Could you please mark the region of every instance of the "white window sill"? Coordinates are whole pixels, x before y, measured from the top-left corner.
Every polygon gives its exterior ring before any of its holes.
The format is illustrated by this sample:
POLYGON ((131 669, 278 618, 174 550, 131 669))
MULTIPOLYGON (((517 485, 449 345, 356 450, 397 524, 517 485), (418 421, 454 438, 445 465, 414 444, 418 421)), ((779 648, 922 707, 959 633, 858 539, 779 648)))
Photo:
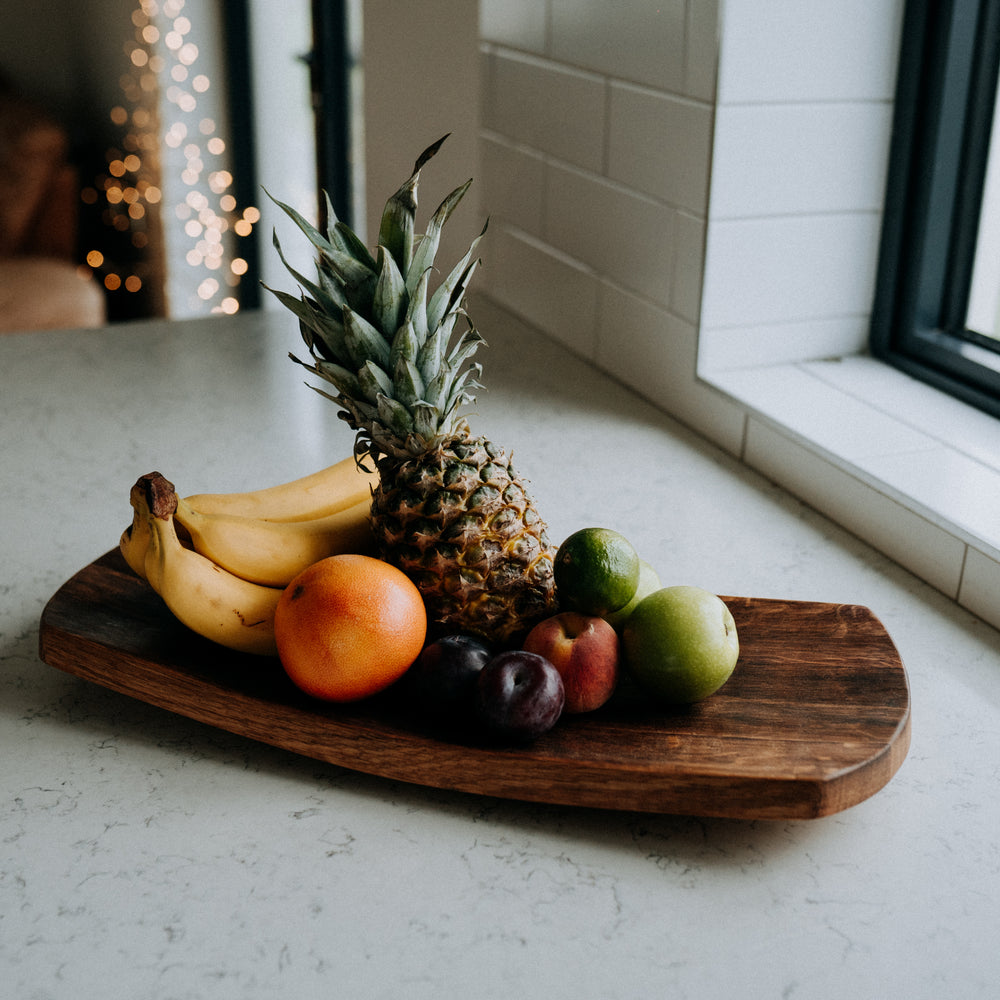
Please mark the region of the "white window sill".
POLYGON ((996 627, 1000 627, 1000 422, 864 355, 837 359, 699 373, 701 378, 733 399, 748 411, 741 457, 744 461, 824 513, 996 627))

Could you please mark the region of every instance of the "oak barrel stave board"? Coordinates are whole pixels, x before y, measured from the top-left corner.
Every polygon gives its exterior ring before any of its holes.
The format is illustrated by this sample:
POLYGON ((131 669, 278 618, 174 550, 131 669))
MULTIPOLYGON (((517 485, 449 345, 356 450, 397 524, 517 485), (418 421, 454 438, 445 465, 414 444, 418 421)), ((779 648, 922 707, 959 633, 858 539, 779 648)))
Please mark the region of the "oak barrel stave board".
POLYGON ((40 657, 52 666, 134 698, 243 736, 330 763, 393 779, 478 794, 585 807, 755 819, 803 819, 829 815, 869 798, 889 781, 906 756, 910 734, 909 690, 905 670, 893 643, 878 619, 863 606, 726 596, 741 636, 741 658, 733 677, 716 695, 690 708, 670 711, 650 707, 626 681, 611 703, 590 716, 564 717, 556 728, 528 747, 499 747, 424 727, 387 694, 352 706, 329 706, 306 697, 288 681, 276 660, 238 654, 213 645, 183 628, 114 549, 84 568, 55 593, 41 615, 40 657))

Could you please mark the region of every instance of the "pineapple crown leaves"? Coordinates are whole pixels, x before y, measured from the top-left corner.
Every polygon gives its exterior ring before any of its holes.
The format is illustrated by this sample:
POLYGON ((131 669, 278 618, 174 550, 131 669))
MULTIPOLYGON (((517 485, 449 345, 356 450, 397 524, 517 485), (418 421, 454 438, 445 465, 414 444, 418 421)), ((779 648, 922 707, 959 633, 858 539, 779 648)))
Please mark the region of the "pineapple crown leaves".
POLYGON ((387 201, 381 219, 378 242, 374 255, 348 226, 337 220, 327 197, 328 228, 324 234, 294 209, 269 195, 311 242, 316 254, 316 279, 311 279, 290 267, 275 232, 272 242, 282 262, 299 286, 299 295, 268 288, 299 320, 300 334, 309 351, 311 364, 290 354, 291 359, 334 387, 334 393, 311 387, 343 408, 340 414, 358 433, 355 455, 406 457, 424 452, 457 432, 458 408, 474 401, 482 366, 470 360, 484 340, 465 312, 463 299, 480 261, 475 255, 489 220, 463 256, 431 291, 431 280, 444 226, 472 183, 471 179, 451 192, 434 211, 423 234, 414 233, 420 170, 440 148, 447 135, 430 146, 417 158, 411 175, 387 201), (462 334, 455 331, 460 318, 468 325, 462 334))

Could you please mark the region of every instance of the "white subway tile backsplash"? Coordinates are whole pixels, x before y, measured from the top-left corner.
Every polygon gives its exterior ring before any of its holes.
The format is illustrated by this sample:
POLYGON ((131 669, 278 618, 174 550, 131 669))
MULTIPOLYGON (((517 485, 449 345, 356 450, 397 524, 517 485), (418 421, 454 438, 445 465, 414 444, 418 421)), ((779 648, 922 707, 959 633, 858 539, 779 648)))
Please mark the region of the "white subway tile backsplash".
POLYGON ((970 548, 967 555, 958 599, 961 604, 995 627, 1000 629, 1000 560, 989 557, 975 548, 970 548))
POLYGON ((610 97, 608 173, 611 178, 695 214, 705 215, 707 209, 709 170, 712 139, 712 112, 710 106, 704 103, 622 84, 612 84, 610 97))
POLYGON ((869 319, 868 315, 854 315, 779 323, 767 323, 756 326, 723 327, 702 331, 699 343, 699 371, 705 373, 721 372, 726 370, 810 361, 817 358, 841 357, 865 350, 868 341, 869 319))
POLYGON ((597 277, 551 247, 527 235, 499 225, 491 229, 489 247, 483 249, 482 290, 511 311, 581 355, 592 359, 595 355, 599 281, 597 277))
POLYGON ((491 69, 487 77, 488 92, 483 103, 483 125, 513 140, 595 172, 602 171, 604 158, 606 86, 601 77, 530 57, 497 50, 491 57, 491 69))
POLYGON ((741 458, 746 420, 745 410, 737 403, 713 387, 697 379, 679 387, 671 398, 655 397, 654 401, 661 406, 682 422, 735 457, 741 458))
POLYGON ((614 286, 604 285, 601 295, 595 360, 603 368, 633 385, 637 377, 643 384, 636 387, 646 395, 655 398, 670 386, 671 374, 668 358, 673 357, 677 344, 686 336, 682 325, 664 309, 614 286))
POLYGON ((689 0, 687 14, 687 42, 685 53, 684 93, 688 96, 708 101, 715 99, 717 75, 719 39, 720 0, 689 0))
POLYGON ((721 326, 744 326, 869 312, 873 298, 881 219, 877 213, 842 214, 711 221, 709 226, 702 308, 702 325, 708 330, 721 326))
POLYGON ((610 3, 605 0, 550 0, 552 23, 551 53, 554 58, 611 76, 666 90, 680 91, 684 80, 685 0, 664 0, 658 3, 610 3))
POLYGON ((547 5, 534 0, 479 0, 479 27, 481 40, 539 54, 545 54, 547 40, 547 5))
POLYGON ((670 302, 671 309, 692 324, 697 324, 700 316, 704 267, 706 224, 705 219, 682 212, 677 212, 674 225, 675 245, 670 302))
POLYGON ((671 263, 673 248, 674 214, 671 209, 621 186, 592 175, 550 164, 545 202, 545 239, 560 250, 585 263, 596 271, 664 305, 669 304, 671 263))
POLYGON ((720 106, 716 113, 711 190, 713 219, 861 210, 880 211, 883 200, 893 108, 886 102, 855 102, 849 103, 783 104, 720 106))
POLYGON ((860 458, 857 463, 859 469, 879 478, 886 487, 910 498, 915 506, 924 508, 932 516, 946 514, 955 531, 984 547, 991 546, 995 554, 1000 555, 1000 473, 947 447, 936 447, 914 453, 898 453, 889 451, 860 458))
POLYGON ((893 414, 905 413, 908 424, 932 439, 1000 473, 1000 420, 974 408, 916 379, 869 356, 855 356, 842 358, 839 362, 814 362, 806 367, 811 373, 874 407, 893 414))
POLYGON ((882 456, 918 452, 933 448, 933 442, 923 435, 886 414, 873 411, 871 407, 795 366, 775 366, 739 370, 713 376, 713 381, 733 393, 756 412, 782 424, 790 435, 795 435, 844 461, 859 465, 867 461, 876 466, 882 456))
POLYGON ((642 395, 693 427, 733 455, 738 455, 742 444, 745 417, 741 407, 724 399, 721 394, 697 381, 693 376, 697 346, 697 328, 674 315, 620 288, 605 283, 601 292, 596 363, 642 395))
POLYGON ((483 55, 483 206, 494 213, 480 287, 506 310, 577 351, 999 628, 1000 536, 993 499, 1000 493, 1000 424, 864 357, 874 285, 903 0, 672 0, 660 5, 600 0, 481 0, 483 55))
POLYGON ((767 0, 725 0, 718 97, 722 104, 779 101, 891 100, 895 91, 895 69, 904 0, 767 0))
POLYGON ((596 362, 650 399, 666 399, 681 391, 684 384, 690 382, 694 361, 696 334, 694 328, 665 310, 612 285, 605 285, 602 290, 598 328, 596 362))
POLYGON ((542 219, 545 176, 545 161, 539 154, 525 147, 520 147, 488 134, 482 134, 480 151, 482 186, 480 201, 486 213, 491 216, 501 217, 515 226, 538 237, 542 236, 542 219))
POLYGON ((857 536, 953 598, 957 597, 966 545, 952 535, 771 426, 751 416, 748 422, 744 459, 747 463, 816 509, 849 528, 857 536))

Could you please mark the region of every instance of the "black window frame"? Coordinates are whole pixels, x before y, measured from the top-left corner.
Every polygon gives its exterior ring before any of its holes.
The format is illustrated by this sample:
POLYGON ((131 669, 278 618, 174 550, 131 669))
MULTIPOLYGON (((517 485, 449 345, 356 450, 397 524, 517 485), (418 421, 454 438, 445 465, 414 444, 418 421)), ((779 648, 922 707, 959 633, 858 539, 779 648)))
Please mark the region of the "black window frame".
POLYGON ((1000 342, 968 330, 965 323, 1000 62, 1000 2, 996 0, 908 0, 904 16, 877 284, 870 331, 870 350, 875 357, 1000 418, 1000 342))
MULTIPOLYGON (((352 151, 350 74, 351 62, 347 0, 309 0, 312 29, 312 49, 301 57, 309 67, 310 89, 316 144, 316 212, 321 229, 327 226, 326 198, 330 202, 338 219, 353 227, 351 171, 352 151)), ((249 0, 222 0, 228 81, 232 134, 228 142, 234 166, 233 193, 240 205, 254 205, 261 195, 256 176, 256 142, 253 100, 249 0)), ((241 254, 247 261, 249 269, 237 289, 242 309, 257 309, 261 303, 260 287, 261 243, 257 226, 240 241, 241 254)))
POLYGON ((308 57, 311 73, 311 87, 315 119, 317 150, 318 210, 321 226, 327 226, 326 200, 327 196, 337 218, 353 228, 351 165, 353 154, 351 146, 351 64, 347 0, 312 0, 313 48, 308 57))
MULTIPOLYGON (((256 174, 256 156, 248 0, 223 0, 224 38, 226 57, 227 86, 231 96, 228 110, 231 122, 231 134, 228 141, 233 165, 233 195, 240 206, 256 205, 259 198, 256 174)), ((241 237, 240 252, 249 267, 237 289, 241 310, 259 309, 261 302, 259 282, 261 248, 257 226, 248 235, 241 237)))

